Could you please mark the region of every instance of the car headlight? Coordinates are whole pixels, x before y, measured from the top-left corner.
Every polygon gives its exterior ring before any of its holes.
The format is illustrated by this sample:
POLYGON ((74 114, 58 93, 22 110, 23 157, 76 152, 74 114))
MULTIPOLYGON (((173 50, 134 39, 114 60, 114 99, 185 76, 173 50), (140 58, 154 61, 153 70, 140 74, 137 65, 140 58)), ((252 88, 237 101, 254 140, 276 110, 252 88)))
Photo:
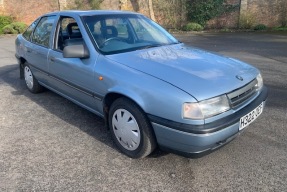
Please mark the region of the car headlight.
POLYGON ((184 103, 183 106, 183 118, 192 119, 204 119, 213 116, 217 115, 230 109, 229 101, 226 95, 222 95, 222 96, 217 97, 202 101, 195 103, 184 103))
POLYGON ((257 90, 260 90, 263 86, 263 79, 260 73, 259 73, 256 78, 257 82, 256 87, 257 90))

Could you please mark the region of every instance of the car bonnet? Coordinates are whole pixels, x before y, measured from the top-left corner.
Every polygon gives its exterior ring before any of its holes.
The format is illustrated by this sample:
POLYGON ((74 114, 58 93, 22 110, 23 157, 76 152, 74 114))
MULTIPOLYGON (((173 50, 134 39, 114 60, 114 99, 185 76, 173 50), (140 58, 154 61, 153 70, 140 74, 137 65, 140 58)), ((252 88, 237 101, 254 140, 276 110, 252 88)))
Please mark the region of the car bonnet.
POLYGON ((171 45, 117 54, 105 56, 109 59, 162 80, 173 85, 195 97, 199 101, 210 98, 230 92, 243 86, 255 78, 258 73, 257 69, 249 65, 234 59, 218 55, 199 49, 185 46, 184 44, 178 44, 176 45, 171 45))

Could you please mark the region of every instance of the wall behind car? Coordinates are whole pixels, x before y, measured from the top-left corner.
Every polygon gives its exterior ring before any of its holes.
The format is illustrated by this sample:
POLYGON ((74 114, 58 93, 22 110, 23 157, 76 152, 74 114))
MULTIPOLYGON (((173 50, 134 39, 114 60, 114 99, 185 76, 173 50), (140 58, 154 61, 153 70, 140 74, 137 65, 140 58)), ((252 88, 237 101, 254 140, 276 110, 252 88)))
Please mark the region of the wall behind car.
POLYGON ((262 23, 266 25, 271 27, 280 26, 286 26, 287 24, 287 0, 241 0, 245 5, 242 4, 241 9, 241 14, 242 14, 246 13, 251 15, 251 17, 254 17, 256 22, 258 23, 262 23))
MULTIPOLYGON (((207 27, 212 28, 238 28, 240 19, 244 19, 250 21, 252 25, 260 24, 264 24, 270 27, 281 26, 287 25, 287 0, 226 0, 226 4, 237 5, 239 7, 233 10, 233 11, 225 13, 207 22, 207 27)), ((29 24, 36 18, 44 13, 59 10, 67 9, 72 7, 74 0, 1 0, 0 9, 0 14, 11 15, 17 20, 29 24)), ((187 10, 186 3, 191 1, 189 0, 152 0, 153 4, 153 11, 157 22, 163 25, 167 28, 180 28, 188 22, 189 22, 186 16, 187 10)), ((101 9, 106 9, 119 10, 117 9, 136 11, 144 14, 150 17, 150 13, 149 0, 100 0, 102 1, 100 5, 101 9)), ((76 0, 85 4, 89 2, 88 0, 76 0)))
POLYGON ((45 13, 58 10, 58 7, 57 0, 20 0, 22 1, 16 0, 2 0, 2 5, 0 8, 0 14, 3 15, 7 15, 12 16, 15 20, 19 21, 24 22, 27 24, 29 24, 42 14, 45 13))
MULTIPOLYGON (((240 27, 240 20, 248 20, 252 26, 259 24, 263 24, 270 27, 283 26, 287 26, 287 0, 226 0, 225 3, 233 6, 234 8, 232 11, 224 13, 222 15, 210 20, 207 24, 207 27, 212 28, 235 28, 240 27)), ((156 21, 168 28, 179 28, 189 22, 186 16, 187 10, 186 3, 192 1, 188 0, 153 0, 153 7, 156 21)), ((115 9, 130 10, 140 12, 148 16, 150 16, 149 8, 148 4, 148 0, 122 0, 118 1, 112 0, 104 0, 100 7, 103 9, 115 9)))

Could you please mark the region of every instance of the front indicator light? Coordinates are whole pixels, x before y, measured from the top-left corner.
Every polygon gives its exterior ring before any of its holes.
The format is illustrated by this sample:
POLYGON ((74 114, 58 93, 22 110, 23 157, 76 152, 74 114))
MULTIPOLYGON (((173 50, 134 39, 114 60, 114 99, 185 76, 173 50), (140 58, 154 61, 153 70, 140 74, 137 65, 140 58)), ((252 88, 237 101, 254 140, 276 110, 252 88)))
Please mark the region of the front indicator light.
POLYGON ((260 73, 259 73, 256 78, 257 82, 256 87, 257 90, 261 90, 261 89, 263 86, 263 79, 260 73))
POLYGON ((192 119, 202 119, 204 118, 202 113, 201 111, 198 103, 184 103, 183 106, 183 118, 192 119))

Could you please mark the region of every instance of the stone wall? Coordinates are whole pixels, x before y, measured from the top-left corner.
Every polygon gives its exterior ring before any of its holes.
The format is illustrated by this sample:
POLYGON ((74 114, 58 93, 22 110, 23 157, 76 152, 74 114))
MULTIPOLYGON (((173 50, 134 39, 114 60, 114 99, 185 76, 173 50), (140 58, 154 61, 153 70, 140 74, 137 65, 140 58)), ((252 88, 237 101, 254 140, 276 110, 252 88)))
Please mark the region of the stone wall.
POLYGON ((35 20, 38 17, 44 13, 51 12, 57 10, 59 6, 58 5, 57 0, 3 0, 3 5, 0 11, 1 14, 9 15, 13 17, 18 21, 21 21, 26 23, 29 24, 35 20))
POLYGON ((258 24, 261 23, 271 27, 278 26, 280 26, 285 23, 286 26, 287 18, 287 1, 285 0, 243 0, 241 1, 247 4, 246 9, 242 9, 241 14, 244 14, 244 12, 250 14, 250 16, 254 18, 255 20, 254 22, 258 24))
MULTIPOLYGON (((159 24, 163 25, 167 28, 179 28, 186 24, 186 9, 185 4, 186 0, 153 0, 153 4, 154 12, 156 20, 159 24)), ((102 9, 123 10, 133 11, 141 13, 149 17, 150 16, 148 4, 148 0, 104 0, 101 6, 102 9)))
MULTIPOLYGON (((234 5, 235 9, 218 17, 211 20, 207 23, 207 28, 237 28, 239 25, 240 15, 244 15, 251 18, 245 18, 247 19, 251 19, 254 25, 260 24, 264 24, 270 27, 279 26, 285 23, 286 26, 287 22, 287 0, 227 0, 227 4, 234 5)), ((188 22, 186 16, 186 11, 183 5, 183 1, 179 0, 175 1, 167 0, 153 0, 154 10, 157 22, 163 25, 167 28, 179 28, 188 22)), ((149 17, 148 0, 104 0, 101 6, 102 9, 110 9, 114 10, 118 9, 125 10, 136 11, 144 14, 149 17)))
MULTIPOLYGON (((206 25, 211 28, 237 28, 240 16, 247 15, 253 19, 254 25, 261 23, 271 27, 280 26, 283 24, 287 25, 287 0, 227 0, 228 3, 239 7, 232 12, 226 13, 219 17, 211 20, 206 25)), ((11 15, 19 21, 29 24, 39 16, 45 13, 54 11, 65 8, 73 0, 2 0, 3 4, 0 7, 0 14, 11 15), (60 2, 60 7, 58 3, 58 2, 60 2)), ((168 28, 179 28, 188 22, 186 18, 186 8, 184 5, 185 0, 153 0, 153 4, 156 21, 168 28)), ((148 0, 102 0, 101 9, 118 10, 127 10, 139 12, 149 17, 149 13, 148 0)))
POLYGON ((247 20, 250 20, 253 26, 259 24, 263 24, 269 27, 274 27, 283 25, 287 25, 287 0, 229 0, 228 3, 234 5, 238 4, 239 5, 238 9, 237 9, 232 12, 224 14, 217 18, 210 20, 207 24, 208 27, 213 28, 236 28, 239 26, 239 22, 240 18, 247 20))
POLYGON ((104 0, 101 5, 101 9, 108 10, 121 10, 138 12, 146 15, 149 16, 148 7, 148 1, 146 0, 104 0))
POLYGON ((207 28, 213 28, 217 29, 224 28, 237 28, 238 26, 239 19, 240 13, 240 6, 241 1, 239 0, 228 0, 227 3, 228 5, 232 5, 234 8, 232 11, 224 13, 224 14, 207 22, 207 28))

